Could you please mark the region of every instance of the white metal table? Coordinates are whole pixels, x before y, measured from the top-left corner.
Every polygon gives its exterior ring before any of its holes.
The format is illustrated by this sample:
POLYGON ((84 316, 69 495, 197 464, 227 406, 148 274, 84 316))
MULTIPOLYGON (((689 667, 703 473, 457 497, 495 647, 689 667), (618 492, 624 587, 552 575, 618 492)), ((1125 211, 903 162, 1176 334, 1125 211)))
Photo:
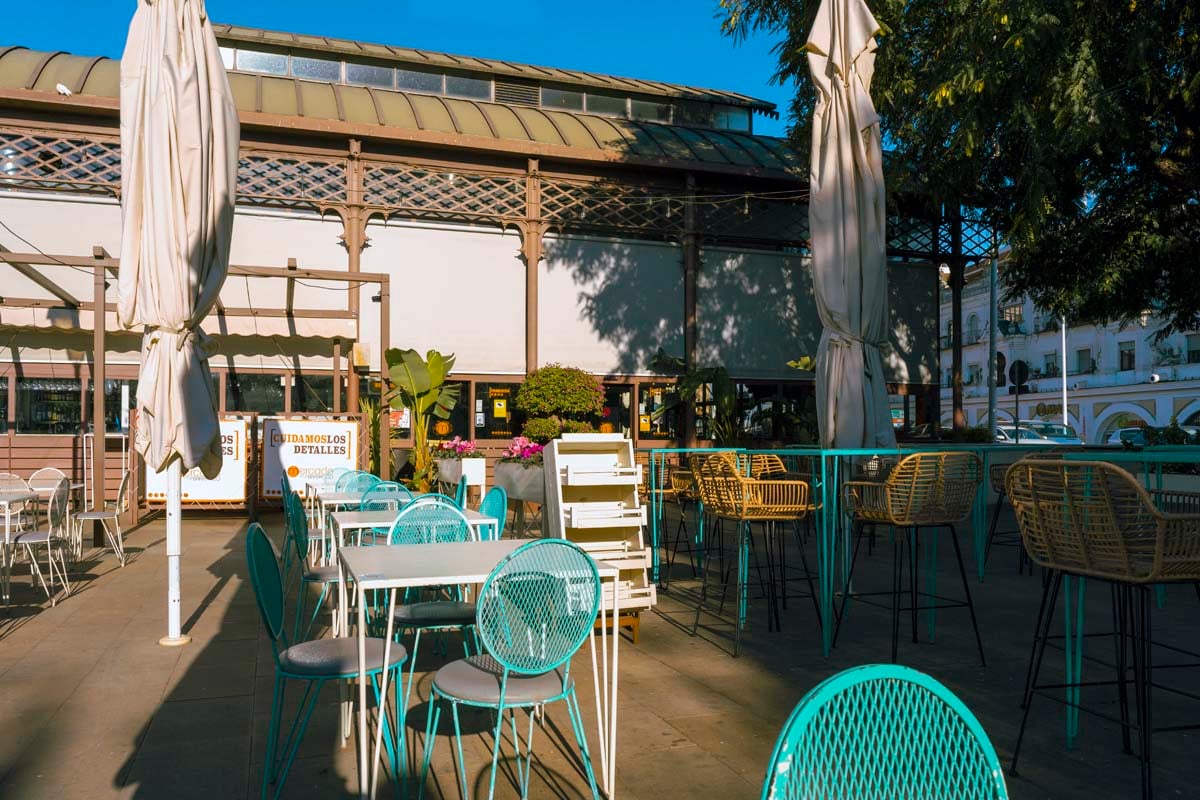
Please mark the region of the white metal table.
MULTIPOLYGON (((367 678, 365 674, 366 592, 384 589, 388 594, 388 629, 385 643, 384 664, 390 657, 396 590, 443 585, 482 584, 501 560, 528 542, 517 540, 493 541, 386 546, 346 546, 339 551, 339 598, 340 630, 349 631, 347 580, 354 582, 357 605, 359 675, 358 686, 359 704, 358 719, 360 798, 374 797, 381 755, 383 708, 379 711, 372 748, 368 746, 367 678)), ((604 562, 596 562, 601 581, 612 581, 612 591, 601 591, 601 656, 597 659, 596 636, 589 636, 598 724, 601 786, 610 800, 615 796, 615 756, 617 740, 617 710, 619 635, 619 569, 604 562), (609 656, 609 618, 611 622, 611 662, 609 656)), ((380 697, 387 697, 386 670, 381 678, 380 697)))
POLYGON ((12 506, 18 504, 36 500, 38 496, 37 492, 30 490, 24 491, 15 491, 0 492, 0 504, 4 517, 4 537, 2 549, 0 553, 0 588, 6 611, 10 605, 11 570, 15 552, 11 529, 12 511, 12 506))
MULTIPOLYGON (((399 513, 393 510, 383 509, 368 511, 335 511, 329 516, 336 531, 334 537, 335 547, 341 547, 353 531, 360 534, 363 530, 379 528, 390 528, 399 513)), ((496 518, 471 509, 462 509, 476 541, 482 541, 482 529, 487 528, 495 529, 498 522, 496 518)))

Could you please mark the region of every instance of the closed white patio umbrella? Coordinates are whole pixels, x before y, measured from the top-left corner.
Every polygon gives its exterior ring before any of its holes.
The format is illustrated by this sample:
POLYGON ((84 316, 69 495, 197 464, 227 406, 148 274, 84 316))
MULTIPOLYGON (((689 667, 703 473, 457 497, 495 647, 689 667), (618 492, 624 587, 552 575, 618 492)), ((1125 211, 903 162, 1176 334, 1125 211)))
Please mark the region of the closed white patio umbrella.
POLYGON ((198 325, 215 303, 226 276, 233 219, 240 128, 230 88, 203 0, 139 0, 130 28, 121 68, 122 241, 119 280, 119 320, 124 327, 144 330, 137 397, 138 419, 135 445, 152 471, 168 470, 167 527, 168 587, 168 632, 162 644, 186 643, 180 628, 179 560, 181 549, 181 470, 197 467, 209 478, 217 476, 222 462, 219 427, 213 402, 208 339, 198 325))
POLYGON ((869 94, 879 26, 863 0, 822 0, 807 44, 810 73, 819 93, 814 111, 809 210, 813 276, 817 308, 824 327, 815 363, 817 406, 822 447, 831 448, 895 447, 895 437, 890 416, 881 352, 888 333, 885 194, 879 120, 869 94))

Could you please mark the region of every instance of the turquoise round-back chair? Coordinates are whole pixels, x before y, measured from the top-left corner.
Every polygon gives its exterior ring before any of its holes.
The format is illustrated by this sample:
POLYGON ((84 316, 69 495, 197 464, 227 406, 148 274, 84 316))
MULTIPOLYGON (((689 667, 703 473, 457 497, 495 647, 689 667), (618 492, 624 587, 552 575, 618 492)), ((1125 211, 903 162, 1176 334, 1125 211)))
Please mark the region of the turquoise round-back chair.
POLYGON ((459 508, 466 508, 467 491, 468 487, 466 474, 460 477, 457 484, 454 497, 454 501, 459 508))
POLYGON ((497 522, 494 528, 490 529, 488 539, 501 539, 506 522, 508 504, 506 490, 499 486, 494 486, 486 494, 482 500, 479 509, 481 514, 495 518, 497 522))
MULTIPOLYGON (((469 629, 474 625, 476 608, 474 603, 464 600, 461 587, 438 587, 435 599, 411 602, 409 592, 405 592, 404 601, 396 606, 393 615, 395 635, 398 640, 407 631, 413 632, 408 685, 405 690, 406 704, 412 689, 422 633, 458 631, 462 632, 464 655, 470 655, 469 629)), ((472 534, 466 515, 451 498, 438 494, 427 494, 414 500, 401 508, 387 535, 387 544, 401 546, 405 545, 466 542, 471 540, 472 534)))
POLYGON ((383 481, 379 477, 364 471, 347 472, 338 479, 336 485, 336 493, 357 493, 361 494, 383 481))
MULTIPOLYGON (((294 612, 293 639, 300 640, 307 637, 329 595, 330 587, 339 583, 339 574, 337 565, 310 566, 307 557, 310 547, 310 535, 303 503, 297 494, 285 488, 283 496, 285 514, 286 538, 284 549, 284 585, 288 586, 291 565, 287 560, 288 549, 286 542, 291 542, 296 555, 300 584, 297 592, 294 612), (308 621, 301 627, 307 602, 309 585, 319 585, 322 589, 308 621)), ((334 634, 336 635, 336 616, 334 616, 334 634)))
MULTIPOLYGON (((246 555, 250 579, 263 622, 271 641, 275 664, 273 701, 263 772, 261 796, 267 798, 271 782, 275 784, 274 798, 279 798, 324 684, 329 681, 357 679, 359 666, 357 637, 341 637, 299 642, 287 636, 284 621, 284 588, 275 549, 260 524, 252 522, 247 533, 246 555), (284 692, 288 680, 304 680, 307 689, 277 758, 284 692)), ((399 678, 407 653, 403 646, 392 644, 388 662, 384 663, 384 639, 368 638, 365 643, 366 671, 374 689, 376 706, 383 709, 384 738, 393 774, 404 786, 406 779, 403 755, 405 730, 404 707, 396 705, 394 714, 387 714, 388 701, 379 694, 379 678, 385 668, 398 674, 391 679, 399 678)))
POLYGON ((441 667, 434 677, 426 725, 422 785, 430 765, 443 703, 449 703, 453 721, 462 797, 469 797, 461 740, 459 705, 495 709, 496 713, 488 797, 492 799, 506 711, 510 717, 516 754, 516 776, 522 798, 527 797, 531 773, 534 720, 540 707, 552 702, 565 701, 593 799, 599 797, 570 667, 571 658, 591 634, 600 605, 600 581, 595 562, 577 545, 561 538, 530 541, 503 559, 491 573, 481 589, 477 605, 475 628, 483 652, 441 667), (523 757, 516 717, 517 709, 527 710, 529 719, 523 757))
MULTIPOLYGON (((396 512, 413 500, 412 493, 398 482, 384 481, 373 486, 364 493, 358 509, 364 511, 391 511, 396 512)), ((375 544, 378 538, 386 536, 388 532, 388 526, 383 526, 363 531, 359 538, 359 544, 375 544)))
POLYGON ((762 792, 762 800, 806 800, 810 798, 837 798, 841 800, 876 800, 881 797, 928 800, 1007 800, 1008 795, 997 754, 976 717, 948 688, 929 676, 906 667, 888 664, 863 666, 846 670, 822 682, 800 701, 783 727, 768 768, 762 792))

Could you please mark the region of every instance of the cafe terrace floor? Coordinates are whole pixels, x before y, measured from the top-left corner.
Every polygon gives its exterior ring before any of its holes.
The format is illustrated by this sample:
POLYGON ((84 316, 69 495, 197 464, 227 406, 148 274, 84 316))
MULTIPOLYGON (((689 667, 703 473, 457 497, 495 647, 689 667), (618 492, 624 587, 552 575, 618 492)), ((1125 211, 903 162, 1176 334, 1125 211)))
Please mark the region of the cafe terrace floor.
MULTIPOLYGON (((0 622, 0 797, 24 800, 241 798, 257 796, 272 694, 272 656, 246 576, 243 519, 196 513, 186 518, 182 581, 185 628, 194 641, 181 649, 158 646, 165 624, 164 522, 152 520, 127 536, 133 560, 120 570, 111 554, 93 551, 73 595, 53 606, 38 602, 22 564, 16 568, 14 611, 0 622)), ((677 563, 670 591, 661 594, 659 612, 643 616, 640 644, 621 646, 618 796, 627 800, 756 798, 778 730, 795 703, 820 680, 844 668, 889 658, 889 612, 860 606, 850 617, 831 658, 823 658, 811 602, 789 600, 781 633, 767 633, 764 603, 754 602, 741 658, 730 657, 729 627, 706 615, 699 637, 688 636, 697 584, 677 563)), ((899 660, 948 684, 977 715, 1007 765, 1021 715, 1018 707, 1041 586, 1038 576, 1017 575, 1014 549, 996 553, 985 584, 973 583, 989 666, 980 668, 965 612, 940 611, 936 643, 901 641, 899 660)), ((1019 778, 1009 778, 1011 798, 1138 798, 1138 763, 1122 752, 1118 727, 1084 714, 1074 750, 1064 745, 1064 707, 1044 699, 1034 705, 1019 778)), ((353 739, 344 750, 337 743, 337 691, 328 688, 286 786, 285 798, 353 797, 357 777, 353 739)), ((561 708, 553 708, 537 737, 532 797, 583 797, 587 786, 562 735, 571 735, 561 708)), ((1200 792, 1200 750, 1196 733, 1163 733, 1154 739, 1157 797, 1195 798, 1200 792)), ((1156 637, 1195 649, 1200 616, 1192 587, 1179 587, 1153 615, 1156 637)), ((476 796, 486 796, 486 716, 465 716, 468 776, 476 796)), ((447 741, 441 741, 426 797, 459 796, 447 741)), ((1195 722, 1200 709, 1160 691, 1156 696, 1155 724, 1195 722)), ((890 586, 891 547, 884 545, 862 563, 861 585, 890 586)), ((1089 630, 1104 631, 1110 626, 1110 592, 1098 583, 1087 594, 1089 630)), ((1198 691, 1197 671, 1164 670, 1159 680, 1198 691)), ((1116 692, 1107 688, 1082 691, 1084 700, 1116 713, 1116 692)), ((957 587, 949 547, 942 552, 941 588, 957 587)), ((1112 661, 1111 639, 1090 639, 1088 654, 1112 661)), ((580 683, 591 685, 586 647, 574 661, 580 683)), ((1061 651, 1047 651, 1047 670, 1060 677, 1064 661, 1061 651)), ((422 698, 410 714, 410 728, 423 728, 426 706, 422 698)), ((516 795, 504 769, 497 780, 497 798, 516 795)), ((1085 678, 1108 678, 1103 665, 1085 663, 1085 678)), ((581 700, 593 738, 591 691, 582 691, 581 700)), ((277 539, 283 526, 277 515, 263 521, 277 539)), ((436 668, 439 660, 423 650, 424 666, 436 668)), ((418 689, 427 698, 429 674, 418 689)))

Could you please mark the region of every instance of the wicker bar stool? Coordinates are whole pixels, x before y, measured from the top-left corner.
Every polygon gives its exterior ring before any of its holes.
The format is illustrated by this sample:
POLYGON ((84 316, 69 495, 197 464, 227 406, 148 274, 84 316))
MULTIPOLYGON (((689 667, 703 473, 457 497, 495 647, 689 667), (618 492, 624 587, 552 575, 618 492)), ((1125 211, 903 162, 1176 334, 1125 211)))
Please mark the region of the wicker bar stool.
MULTIPOLYGON (((1200 495, 1184 492, 1158 492, 1160 502, 1175 513, 1164 513, 1130 473, 1107 462, 1027 459, 1014 464, 1007 473, 1006 486, 1029 558, 1049 572, 1043 594, 1030 662, 1030 677, 1024 693, 1024 712, 1011 764, 1014 775, 1033 697, 1060 688, 1078 692, 1079 683, 1043 684, 1037 683, 1063 576, 1076 576, 1107 581, 1115 588, 1116 678, 1113 682, 1088 681, 1088 685, 1117 685, 1120 719, 1071 703, 1080 710, 1118 722, 1122 727, 1123 744, 1128 753, 1130 729, 1138 730, 1142 798, 1152 798, 1153 679, 1152 586, 1173 583, 1200 584, 1200 495), (1130 665, 1133 673, 1136 725, 1130 722, 1127 695, 1130 665), (1132 665, 1127 661, 1126 644, 1131 644, 1132 665)), ((1200 725, 1169 727, 1169 731, 1200 729, 1200 725)), ((1175 689, 1172 693, 1200 699, 1175 689)))
MULTIPOLYGON (((984 557, 985 568, 989 559, 993 546, 1010 546, 1018 549, 1018 573, 1023 572, 1027 564, 1031 564, 1023 547, 1019 528, 1010 530, 999 530, 999 519, 1004 506, 1007 502, 1007 490, 1005 484, 1005 477, 1012 463, 989 465, 989 478, 992 490, 997 496, 987 533, 984 557)), ((1032 459, 1061 458, 1062 448, 1047 448, 1044 452, 1025 453, 1020 459, 1032 459)))
POLYGON ((852 593, 849 589, 867 524, 887 525, 893 534, 893 584, 890 592, 855 593, 857 599, 883 595, 891 595, 892 627, 892 662, 897 659, 901 611, 910 611, 913 642, 917 642, 917 611, 941 608, 965 608, 969 611, 981 663, 987 665, 955 526, 969 518, 981 478, 982 466, 979 458, 970 452, 928 452, 907 455, 888 471, 883 481, 851 481, 844 484, 845 506, 853 515, 856 537, 848 578, 834 632, 834 644, 845 617, 846 605, 852 593), (921 529, 947 528, 953 545, 965 599, 948 598, 918 589, 916 552, 921 529), (909 562, 909 607, 901 607, 900 596, 903 590, 904 548, 909 562))
MULTIPOLYGON (((776 558, 774 551, 778 540, 775 529, 777 522, 797 523, 809 513, 811 491, 808 482, 797 480, 755 480, 740 473, 734 453, 719 453, 691 458, 692 471, 705 514, 711 516, 717 524, 706 527, 702 573, 702 586, 692 632, 696 633, 707 598, 711 562, 714 557, 721 558, 722 596, 716 615, 722 614, 728 583, 728 574, 724 567, 723 521, 733 522, 737 552, 736 565, 737 618, 735 624, 734 655, 739 655, 741 635, 747 615, 747 593, 750 563, 753 559, 760 586, 768 602, 768 628, 778 630, 781 624, 776 587, 776 558), (765 534, 766 576, 753 541, 752 526, 760 523, 765 534)), ((810 577, 810 593, 817 611, 816 592, 810 577)))
POLYGON ((697 565, 696 553, 699 548, 695 546, 687 521, 688 513, 694 513, 699 502, 699 496, 692 471, 673 467, 669 472, 670 492, 669 497, 674 501, 679 515, 679 520, 669 542, 663 542, 666 553, 666 567, 662 584, 668 585, 673 565, 681 549, 686 553, 693 578, 697 576, 697 565))

